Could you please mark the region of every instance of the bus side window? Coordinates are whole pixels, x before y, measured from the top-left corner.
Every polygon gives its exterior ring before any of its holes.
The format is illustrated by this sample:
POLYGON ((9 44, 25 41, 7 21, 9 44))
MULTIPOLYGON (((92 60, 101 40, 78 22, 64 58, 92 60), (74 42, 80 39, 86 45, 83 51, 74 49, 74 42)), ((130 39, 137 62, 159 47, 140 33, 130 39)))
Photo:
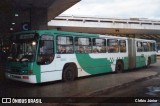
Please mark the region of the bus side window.
POLYGON ((150 42, 146 43, 148 44, 148 51, 151 51, 151 43, 150 42))
POLYGON ((156 44, 154 43, 152 43, 152 51, 156 51, 156 44))
POLYGON ((137 42, 137 52, 143 52, 143 49, 142 42, 137 42))
POLYGON ((91 53, 91 46, 86 46, 85 49, 85 53, 91 53))
POLYGON ((149 50, 149 46, 148 42, 143 42, 143 44, 144 52, 148 52, 149 50))
POLYGON ((150 51, 156 51, 156 44, 154 43, 150 43, 150 49, 151 47, 150 51))
POLYGON ((83 46, 79 46, 79 53, 85 53, 84 47, 83 46))
POLYGON ((62 45, 57 45, 57 53, 61 53, 59 54, 63 53, 61 54, 66 53, 66 48, 62 45))
POLYGON ((91 38, 82 38, 76 37, 75 40, 75 49, 76 53, 91 53, 91 38))
POLYGON ((126 40, 121 40, 119 41, 120 43, 120 52, 126 52, 126 40))
POLYGON ((108 39, 107 42, 108 49, 108 53, 118 53, 119 51, 119 47, 118 40, 114 39, 108 39))
POLYGON ((60 54, 69 54, 73 53, 73 38, 69 36, 57 36, 56 40, 57 42, 57 53, 60 54))
POLYGON ((153 51, 153 43, 150 43, 150 51, 153 51))
POLYGON ((106 40, 104 39, 99 39, 93 38, 93 53, 106 53, 106 40))

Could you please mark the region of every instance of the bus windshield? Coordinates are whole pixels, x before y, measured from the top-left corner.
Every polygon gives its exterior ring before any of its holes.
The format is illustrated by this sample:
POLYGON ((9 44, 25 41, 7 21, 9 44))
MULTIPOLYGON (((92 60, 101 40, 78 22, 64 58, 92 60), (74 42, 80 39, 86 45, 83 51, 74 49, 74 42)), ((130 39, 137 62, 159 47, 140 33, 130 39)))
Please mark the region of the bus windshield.
POLYGON ((35 60, 36 52, 37 45, 37 41, 35 37, 35 34, 21 34, 23 35, 18 35, 13 37, 12 39, 12 43, 11 47, 10 56, 7 58, 13 61, 17 61, 17 62, 19 61, 24 62, 22 61, 28 62, 33 61, 35 60))

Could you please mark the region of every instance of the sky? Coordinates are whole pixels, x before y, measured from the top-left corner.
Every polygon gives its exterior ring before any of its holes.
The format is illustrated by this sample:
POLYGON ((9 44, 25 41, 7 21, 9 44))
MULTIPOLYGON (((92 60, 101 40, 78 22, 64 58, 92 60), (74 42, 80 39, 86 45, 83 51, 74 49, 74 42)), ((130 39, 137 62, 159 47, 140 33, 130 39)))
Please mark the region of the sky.
POLYGON ((160 0, 81 0, 81 1, 70 8, 61 14, 61 15, 65 15, 82 16, 101 17, 106 18, 143 18, 156 19, 160 19, 160 0))

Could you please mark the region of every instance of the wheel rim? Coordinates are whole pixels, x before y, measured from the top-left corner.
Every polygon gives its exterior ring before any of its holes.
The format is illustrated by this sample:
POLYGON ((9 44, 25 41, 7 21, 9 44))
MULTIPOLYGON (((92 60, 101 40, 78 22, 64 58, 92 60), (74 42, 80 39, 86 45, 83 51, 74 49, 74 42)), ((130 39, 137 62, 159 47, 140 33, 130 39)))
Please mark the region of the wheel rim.
POLYGON ((74 76, 71 69, 68 69, 66 75, 66 79, 69 81, 74 79, 74 76))

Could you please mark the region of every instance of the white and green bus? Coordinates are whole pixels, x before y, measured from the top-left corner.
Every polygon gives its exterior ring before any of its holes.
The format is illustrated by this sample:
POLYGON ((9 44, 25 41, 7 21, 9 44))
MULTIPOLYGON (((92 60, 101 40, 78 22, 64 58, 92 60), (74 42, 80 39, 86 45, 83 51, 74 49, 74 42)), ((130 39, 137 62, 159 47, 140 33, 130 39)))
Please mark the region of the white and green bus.
POLYGON ((78 77, 99 74, 111 72, 123 72, 124 70, 128 70, 136 68, 148 66, 151 64, 156 62, 156 42, 153 40, 148 40, 132 38, 111 36, 107 35, 91 34, 82 33, 66 32, 54 30, 38 30, 36 31, 29 31, 16 33, 12 36, 12 40, 11 53, 8 59, 7 67, 5 75, 9 79, 21 81, 31 83, 39 83, 58 80, 71 81, 78 77))

